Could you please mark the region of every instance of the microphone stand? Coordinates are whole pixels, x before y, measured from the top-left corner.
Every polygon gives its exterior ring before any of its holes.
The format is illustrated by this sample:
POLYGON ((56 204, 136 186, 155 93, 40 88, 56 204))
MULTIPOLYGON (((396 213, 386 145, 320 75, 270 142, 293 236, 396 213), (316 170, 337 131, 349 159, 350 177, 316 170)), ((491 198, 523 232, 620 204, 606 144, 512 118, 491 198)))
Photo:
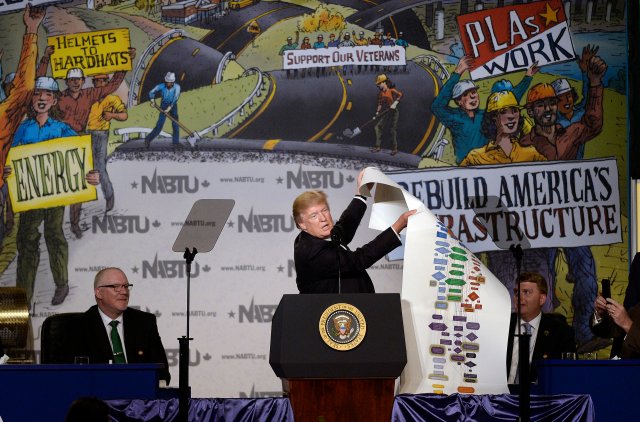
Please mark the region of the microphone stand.
POLYGON ((340 255, 341 241, 341 237, 339 231, 334 227, 331 232, 331 240, 334 244, 336 248, 336 253, 338 268, 338 294, 341 294, 341 264, 340 255))
POLYGON ((198 250, 194 247, 191 251, 186 247, 183 257, 186 263, 187 285, 187 297, 186 336, 178 337, 179 345, 179 408, 177 421, 181 422, 188 422, 189 401, 190 399, 189 374, 189 341, 194 339, 189 337, 190 329, 190 287, 191 265, 198 250))
MULTIPOLYGON (((516 337, 519 339, 518 367, 519 381, 519 422, 530 422, 530 390, 531 386, 530 363, 530 343, 531 333, 522 333, 521 320, 521 303, 519 287, 518 287, 516 315, 517 333, 516 337)), ((510 249, 516 261, 517 278, 520 276, 523 256, 523 251, 520 245, 510 245, 510 249)))

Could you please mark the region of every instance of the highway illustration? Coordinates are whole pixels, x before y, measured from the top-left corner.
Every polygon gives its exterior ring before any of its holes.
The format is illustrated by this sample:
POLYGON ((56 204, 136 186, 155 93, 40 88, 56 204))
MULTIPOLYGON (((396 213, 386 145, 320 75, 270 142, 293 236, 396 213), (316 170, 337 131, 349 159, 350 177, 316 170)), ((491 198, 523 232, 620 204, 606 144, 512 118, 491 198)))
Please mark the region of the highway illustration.
MULTIPOLYGON (((246 119, 224 135, 224 139, 274 140, 358 146, 367 151, 375 142, 374 131, 377 93, 376 79, 379 74, 385 74, 403 94, 397 126, 398 150, 400 154, 420 155, 426 152, 436 135, 437 122, 431 113, 430 105, 441 84, 444 71, 434 56, 407 60, 406 66, 359 66, 300 69, 292 76, 282 68, 282 58, 276 55, 287 37, 274 39, 271 54, 277 62, 268 70, 256 65, 268 87, 260 106, 252 109, 246 119)), ((314 9, 299 5, 277 1, 271 2, 261 1, 236 9, 230 9, 223 18, 211 20, 200 20, 191 24, 208 32, 198 40, 177 33, 161 42, 140 59, 146 64, 143 73, 138 71, 133 89, 134 103, 148 101, 147 93, 160 82, 168 71, 182 76, 180 84, 183 92, 216 84, 216 73, 225 68, 229 61, 251 49, 256 35, 248 31, 249 25, 257 25, 263 34, 284 21, 301 19, 305 14, 312 14, 314 9)), ((405 39, 409 45, 428 49, 429 40, 417 17, 409 8, 421 2, 388 1, 379 6, 369 2, 346 0, 340 4, 356 11, 344 20, 366 30, 368 38, 387 37, 395 40, 407 33, 405 39)), ((329 31, 311 33, 299 33, 299 42, 306 36, 316 42, 316 33, 322 33, 328 39, 329 31)), ((348 34, 356 39, 355 28, 352 36, 348 31, 355 26, 333 31, 338 36, 348 34)), ((382 149, 391 149, 389 141, 384 139, 382 149)), ((203 128, 191 128, 196 132, 203 128)))

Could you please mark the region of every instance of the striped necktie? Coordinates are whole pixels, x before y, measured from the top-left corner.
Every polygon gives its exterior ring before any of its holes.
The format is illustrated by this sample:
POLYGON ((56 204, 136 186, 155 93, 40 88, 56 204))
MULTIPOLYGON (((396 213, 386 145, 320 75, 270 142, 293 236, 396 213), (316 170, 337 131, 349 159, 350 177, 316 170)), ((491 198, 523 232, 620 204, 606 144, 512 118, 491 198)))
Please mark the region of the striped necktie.
POLYGON ((117 329, 119 322, 120 321, 114 320, 108 324, 112 327, 110 335, 112 343, 114 363, 126 363, 126 359, 124 353, 121 339, 117 329))
MULTIPOLYGON (((532 332, 533 326, 527 322, 525 322, 521 324, 522 329, 523 329, 525 334, 532 335, 532 332)), ((518 364, 516 375, 514 381, 515 384, 519 384, 519 366, 518 364)), ((531 347, 531 342, 530 345, 531 347)))

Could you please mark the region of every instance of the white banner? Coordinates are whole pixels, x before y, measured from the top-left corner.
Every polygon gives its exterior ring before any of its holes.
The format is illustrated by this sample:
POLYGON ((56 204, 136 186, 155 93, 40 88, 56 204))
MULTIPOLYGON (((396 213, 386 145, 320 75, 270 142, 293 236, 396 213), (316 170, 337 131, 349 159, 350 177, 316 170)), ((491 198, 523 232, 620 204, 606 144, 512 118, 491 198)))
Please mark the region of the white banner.
POLYGON ((283 69, 294 69, 337 66, 348 65, 406 65, 405 49, 400 46, 381 46, 371 45, 369 46, 361 46, 317 49, 295 50, 288 50, 284 52, 283 59, 283 69))
POLYGON ((582 161, 521 163, 504 166, 488 165, 476 167, 454 167, 390 173, 389 177, 421 201, 473 252, 509 249, 510 244, 519 244, 528 248, 593 246, 618 243, 622 241, 617 165, 615 158, 582 161))
POLYGON ((489 8, 474 12, 458 15, 456 18, 460 32, 460 37, 466 53, 474 59, 472 66, 469 70, 471 78, 475 80, 527 69, 535 63, 540 66, 572 60, 575 58, 574 48, 562 0, 548 0, 516 4, 503 7, 489 8))
POLYGON ((491 77, 495 77, 504 74, 526 69, 530 67, 535 61, 540 66, 567 61, 575 59, 574 47, 572 41, 568 24, 564 22, 532 38, 512 49, 483 64, 482 66, 470 71, 471 79, 476 80, 491 77))
MULTIPOLYGON (((291 206, 294 199, 305 190, 321 189, 328 193, 333 213, 336 219, 353 198, 358 170, 328 165, 304 165, 264 160, 235 159, 232 152, 210 154, 214 158, 180 162, 169 154, 163 160, 152 154, 148 160, 143 153, 130 158, 114 157, 107 164, 116 196, 115 208, 105 215, 102 191, 98 188, 99 200, 83 204, 81 225, 85 230, 81 240, 71 234, 66 213, 64 228, 69 245, 69 294, 62 305, 52 306, 51 300, 55 287, 51 274, 44 236, 40 239, 40 259, 34 289, 34 301, 31 311, 36 351, 40 344, 40 326, 47 316, 62 312, 83 312, 94 304, 93 279, 97 271, 107 266, 121 266, 132 284, 130 305, 155 314, 172 375, 171 386, 178 386, 178 338, 186 334, 186 265, 181 253, 172 252, 172 246, 193 203, 199 199, 235 198, 236 204, 212 252, 197 254, 191 268, 191 305, 190 334, 194 339, 190 344, 190 381, 194 397, 268 397, 282 394, 281 382, 275 375, 268 362, 271 320, 283 294, 297 293, 292 243, 299 232, 292 219, 291 206)), ((379 293, 400 293, 403 263, 391 263, 383 258, 368 271, 379 293)), ((363 245, 378 233, 361 224, 352 245, 363 245)), ((17 259, 0 277, 0 286, 15 286, 17 259)))

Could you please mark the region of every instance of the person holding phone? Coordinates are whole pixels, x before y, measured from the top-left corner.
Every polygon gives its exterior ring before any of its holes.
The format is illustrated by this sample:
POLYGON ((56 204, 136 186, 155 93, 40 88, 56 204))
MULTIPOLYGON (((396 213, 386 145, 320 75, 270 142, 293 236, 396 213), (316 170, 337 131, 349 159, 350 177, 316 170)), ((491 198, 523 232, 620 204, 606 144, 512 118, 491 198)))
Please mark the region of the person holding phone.
POLYGON ((597 335, 601 337, 618 338, 623 338, 622 347, 618 350, 612 349, 612 357, 617 355, 622 359, 636 359, 640 358, 640 303, 635 304, 627 311, 624 306, 610 297, 611 295, 608 280, 603 280, 603 292, 597 296, 595 303, 595 311, 592 323, 592 331, 597 335))

